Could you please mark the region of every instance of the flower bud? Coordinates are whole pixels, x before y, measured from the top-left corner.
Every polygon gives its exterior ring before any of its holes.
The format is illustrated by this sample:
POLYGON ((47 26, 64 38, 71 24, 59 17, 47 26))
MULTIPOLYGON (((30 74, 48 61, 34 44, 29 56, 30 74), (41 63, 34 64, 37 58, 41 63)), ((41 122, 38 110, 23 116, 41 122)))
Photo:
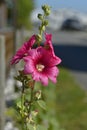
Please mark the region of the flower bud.
POLYGON ((48 25, 48 21, 46 19, 43 23, 44 26, 47 26, 48 25))
POLYGON ((46 16, 48 16, 50 13, 50 9, 46 9, 45 14, 46 12, 46 16))
POLYGON ((40 99, 41 97, 41 90, 38 90, 35 94, 35 98, 40 99))
POLYGON ((42 31, 45 31, 45 26, 42 26, 42 31))
POLYGON ((33 111, 32 110, 32 115, 35 116, 37 116, 38 112, 37 110, 33 111))
POLYGON ((39 26, 39 30, 44 31, 45 31, 45 26, 43 25, 41 26, 39 26))
POLYGON ((28 83, 29 88, 33 89, 34 87, 34 81, 32 80, 31 79, 28 83))
POLYGON ((43 7, 42 5, 42 8, 46 16, 48 16, 50 13, 50 7, 48 5, 44 5, 43 7))
POLYGON ((43 5, 42 8, 44 11, 50 6, 47 5, 43 5))
POLYGON ((42 14, 38 14, 38 18, 41 20, 43 20, 43 15, 42 14))
POLYGON ((36 35, 37 42, 41 42, 42 41, 42 37, 39 33, 38 35, 36 35))

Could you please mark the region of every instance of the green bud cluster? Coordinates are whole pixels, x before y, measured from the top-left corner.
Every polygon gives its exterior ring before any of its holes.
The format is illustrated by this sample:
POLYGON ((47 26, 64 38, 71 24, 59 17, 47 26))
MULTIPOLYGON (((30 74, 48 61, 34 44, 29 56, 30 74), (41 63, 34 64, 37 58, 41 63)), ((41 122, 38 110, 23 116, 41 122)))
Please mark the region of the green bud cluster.
MULTIPOLYGON (((32 80, 30 75, 25 75, 23 70, 19 71, 19 73, 17 77, 14 78, 22 83, 21 89, 22 87, 21 91, 22 89, 21 93, 21 97, 20 97, 18 101, 17 99, 17 110, 21 117, 21 119, 23 126, 22 126, 23 128, 26 124, 26 127, 30 130, 30 129, 35 130, 36 130, 36 129, 38 126, 36 122, 36 119, 38 114, 38 110, 36 108, 37 105, 43 109, 46 110, 46 105, 42 98, 42 91, 40 90, 34 89, 34 87, 35 81, 32 80)), ((40 38, 39 34, 38 37, 39 38, 40 38)))
POLYGON ((38 15, 38 19, 41 20, 41 25, 39 27, 39 34, 36 36, 38 45, 39 45, 39 44, 42 40, 42 33, 46 30, 46 26, 48 26, 48 20, 45 18, 50 14, 51 10, 50 12, 50 7, 48 5, 44 5, 43 4, 42 9, 44 13, 43 14, 39 13, 38 15))
POLYGON ((44 20, 43 23, 44 26, 48 26, 48 21, 46 20, 44 20))
POLYGON ((50 12, 50 7, 48 5, 44 5, 43 4, 42 9, 44 12, 47 17, 49 15, 51 11, 50 12))
POLYGON ((38 44, 42 41, 42 37, 39 33, 37 36, 36 34, 36 38, 38 45, 40 45, 38 44))
POLYGON ((38 14, 38 18, 41 20, 43 20, 43 15, 42 14, 38 14))
MULTIPOLYGON (((25 75, 23 71, 24 70, 19 70, 19 75, 18 75, 14 78, 19 81, 23 84, 24 87, 25 85, 25 88, 29 88, 29 82, 32 82, 32 79, 30 75, 25 75)), ((22 87, 22 89, 23 89, 23 88, 22 87)))

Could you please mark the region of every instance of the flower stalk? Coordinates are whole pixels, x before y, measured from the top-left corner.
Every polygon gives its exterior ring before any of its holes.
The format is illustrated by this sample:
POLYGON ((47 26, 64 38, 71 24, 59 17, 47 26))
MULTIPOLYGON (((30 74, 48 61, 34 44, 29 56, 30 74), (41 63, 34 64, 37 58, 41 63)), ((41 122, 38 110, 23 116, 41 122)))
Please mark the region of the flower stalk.
POLYGON ((30 77, 25 75, 23 72, 24 71, 19 71, 19 75, 16 77, 15 78, 22 83, 21 96, 21 102, 20 99, 17 103, 17 110, 20 114, 22 126, 22 130, 30 130, 32 127, 32 130, 35 130, 37 126, 36 119, 35 119, 38 113, 38 111, 36 111, 35 103, 36 105, 37 103, 37 101, 41 99, 41 90, 39 91, 34 90, 35 86, 35 81, 30 78, 30 77), (28 96, 30 97, 27 97, 28 96))
POLYGON ((22 124, 22 130, 24 130, 24 125, 25 127, 24 120, 24 109, 23 111, 24 107, 24 104, 23 106, 24 102, 24 93, 22 91, 21 102, 21 108, 20 112, 21 112, 22 124))
POLYGON ((50 34, 45 33, 45 41, 44 46, 39 45, 42 41, 42 37, 43 33, 46 29, 47 24, 48 26, 48 21, 46 18, 50 13, 50 8, 48 5, 44 5, 43 7, 42 5, 42 9, 44 13, 45 14, 38 14, 38 18, 41 20, 41 24, 39 27, 39 34, 35 35, 35 34, 26 42, 22 45, 13 57, 11 61, 11 64, 16 64, 21 60, 23 60, 25 64, 23 70, 19 71, 19 75, 14 78, 22 83, 21 95, 21 99, 17 102, 17 110, 19 114, 20 112, 22 126, 22 130, 35 130, 40 128, 37 128, 41 126, 36 122, 36 117, 38 113, 37 109, 37 105, 39 105, 42 109, 46 110, 46 105, 44 101, 42 99, 42 91, 40 90, 37 91, 35 86, 35 82, 40 82, 45 86, 49 85, 48 84, 49 79, 54 83, 58 82, 57 81, 56 79, 59 73, 59 71, 56 65, 60 64, 61 60, 60 58, 55 55, 54 50, 52 44, 52 35, 50 34), (37 44, 37 47, 35 48, 34 49, 34 44, 37 44))
POLYGON ((41 25, 39 27, 39 34, 35 37, 37 38, 37 42, 38 46, 39 46, 42 40, 42 35, 45 30, 46 30, 46 26, 48 26, 48 19, 47 21, 46 17, 49 16, 51 11, 50 12, 50 7, 48 5, 44 5, 42 6, 43 14, 38 14, 38 18, 41 22, 41 25))

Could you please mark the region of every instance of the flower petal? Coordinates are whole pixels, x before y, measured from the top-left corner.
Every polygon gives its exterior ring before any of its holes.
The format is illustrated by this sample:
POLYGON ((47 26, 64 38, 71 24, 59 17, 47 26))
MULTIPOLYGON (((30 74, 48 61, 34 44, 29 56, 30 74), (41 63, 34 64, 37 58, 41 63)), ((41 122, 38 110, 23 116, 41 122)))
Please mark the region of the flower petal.
POLYGON ((61 63, 61 59, 60 58, 56 56, 57 57, 51 57, 49 60, 49 66, 52 67, 50 66, 55 66, 61 63))
POLYGON ((42 56, 40 52, 37 51, 37 49, 32 49, 28 52, 28 56, 29 54, 32 58, 32 59, 36 60, 41 58, 41 56, 42 56))
POLYGON ((26 54, 26 49, 25 45, 26 44, 22 45, 22 47, 18 49, 18 50, 14 56, 13 56, 11 60, 11 64, 15 64, 19 62, 24 56, 25 52, 26 54))
POLYGON ((32 76, 33 80, 38 81, 40 81, 40 73, 39 73, 36 71, 35 70, 32 74, 32 76))
POLYGON ((59 57, 55 56, 53 56, 51 52, 50 52, 44 48, 42 47, 38 47, 37 50, 38 54, 39 52, 41 56, 42 54, 41 61, 41 62, 45 64, 47 66, 52 67, 61 63, 61 59, 59 57))
POLYGON ((45 70, 49 79, 54 83, 56 83, 56 78, 59 73, 59 71, 57 67, 56 66, 54 67, 48 68, 45 70))
POLYGON ((40 74, 40 80, 43 85, 46 86, 48 85, 48 77, 46 75, 42 74, 40 74))
POLYGON ((48 51, 52 53, 53 56, 55 56, 53 47, 52 42, 52 34, 49 34, 45 33, 45 37, 46 41, 44 45, 45 47, 45 49, 46 47, 48 51))
POLYGON ((18 50, 14 56, 13 56, 11 60, 11 64, 15 64, 19 62, 25 55, 26 54, 27 54, 31 47, 32 47, 36 40, 35 35, 34 35, 28 40, 30 41, 25 42, 18 50))
POLYGON ((34 45, 34 44, 36 41, 36 36, 34 35, 27 41, 26 48, 28 51, 29 49, 30 48, 34 45))
POLYGON ((61 63, 61 59, 55 55, 54 50, 52 43, 52 34, 49 34, 45 33, 45 35, 46 41, 44 45, 46 50, 49 51, 50 55, 51 58, 52 56, 54 61, 52 63, 54 62, 54 65, 57 65, 61 63))
POLYGON ((31 57, 29 56, 23 58, 26 63, 25 62, 24 71, 25 74, 30 74, 34 72, 35 70, 34 62, 33 61, 31 57))

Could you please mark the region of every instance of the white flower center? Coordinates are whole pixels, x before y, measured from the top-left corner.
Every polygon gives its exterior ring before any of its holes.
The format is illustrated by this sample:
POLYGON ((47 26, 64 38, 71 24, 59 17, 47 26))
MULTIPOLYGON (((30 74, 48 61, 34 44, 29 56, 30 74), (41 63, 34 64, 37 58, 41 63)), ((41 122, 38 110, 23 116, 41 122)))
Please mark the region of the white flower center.
POLYGON ((36 67, 36 69, 40 72, 42 72, 45 67, 45 66, 41 64, 37 64, 36 67))

